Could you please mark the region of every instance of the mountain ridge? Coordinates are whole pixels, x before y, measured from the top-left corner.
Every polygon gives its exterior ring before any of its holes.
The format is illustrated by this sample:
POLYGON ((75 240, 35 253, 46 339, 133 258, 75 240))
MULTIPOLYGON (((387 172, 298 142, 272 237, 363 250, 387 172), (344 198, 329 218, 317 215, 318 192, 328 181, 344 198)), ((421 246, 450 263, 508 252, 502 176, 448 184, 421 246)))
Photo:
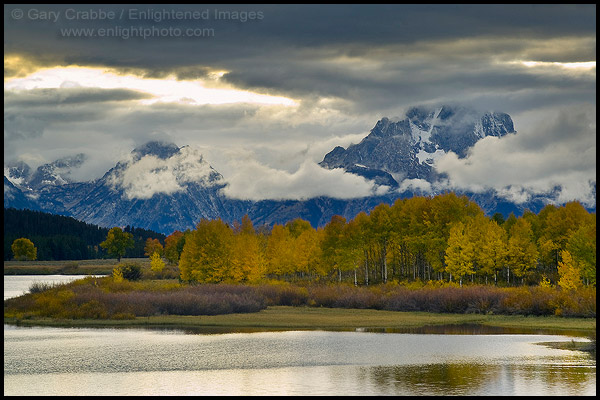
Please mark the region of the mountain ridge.
MULTIPOLYGON (((177 230, 193 229, 202 218, 213 219, 219 218, 228 223, 239 221, 246 213, 256 225, 283 224, 296 218, 306 219, 315 227, 324 226, 335 214, 350 219, 361 211, 368 212, 380 203, 393 203, 396 199, 414 196, 441 194, 434 191, 400 190, 400 183, 407 179, 418 179, 434 184, 444 177, 434 169, 435 158, 450 151, 456 151, 459 157, 465 157, 470 147, 483 138, 489 136, 501 137, 516 133, 511 117, 506 113, 490 112, 478 113, 464 108, 444 106, 435 108, 416 107, 409 110, 404 119, 394 121, 383 117, 361 142, 344 148, 338 145, 325 155, 320 165, 324 168, 343 168, 346 172, 361 176, 378 186, 389 188, 384 194, 350 199, 340 199, 323 196, 302 200, 241 200, 226 197, 223 193, 228 181, 206 161, 202 154, 189 146, 179 147, 173 143, 154 141, 135 147, 127 159, 120 161, 100 178, 86 182, 73 182, 69 180, 70 168, 82 160, 81 154, 39 167, 32 175, 30 168, 22 162, 5 168, 5 207, 28 208, 73 217, 85 222, 107 227, 133 225, 167 234, 177 230), (56 178, 31 181, 37 171, 56 178)), ((545 205, 543 196, 522 204, 512 203, 491 190, 483 193, 454 191, 476 201, 488 215, 499 212, 505 216, 512 212, 518 215, 527 209, 537 212, 545 205)))

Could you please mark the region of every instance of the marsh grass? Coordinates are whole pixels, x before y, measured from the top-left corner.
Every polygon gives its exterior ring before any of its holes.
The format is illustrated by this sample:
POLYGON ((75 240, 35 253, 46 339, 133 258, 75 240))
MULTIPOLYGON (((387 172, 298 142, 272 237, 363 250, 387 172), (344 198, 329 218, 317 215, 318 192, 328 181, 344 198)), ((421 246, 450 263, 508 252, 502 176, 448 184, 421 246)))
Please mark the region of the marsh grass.
POLYGON ((578 336, 586 336, 595 330, 595 320, 587 318, 536 317, 464 314, 445 314, 418 312, 401 312, 381 310, 277 306, 272 306, 255 313, 239 313, 205 316, 186 316, 164 315, 144 317, 137 317, 130 319, 57 319, 45 318, 25 319, 5 318, 5 322, 26 326, 90 327, 119 327, 126 328, 137 327, 179 329, 210 333, 215 332, 294 330, 339 330, 389 332, 400 332, 430 326, 445 326, 480 325, 505 329, 512 329, 519 332, 562 333, 578 336))
MULTIPOLYGON (((112 273, 112 270, 118 263, 116 259, 99 259, 95 260, 59 261, 4 261, 4 275, 50 275, 54 274, 65 275, 108 275, 112 273)), ((134 262, 149 268, 150 264, 149 259, 145 258, 124 258, 120 262, 134 262)))
POLYGON ((265 325, 271 327, 323 328, 356 326, 357 318, 362 322, 357 326, 372 327, 394 327, 393 317, 399 318, 401 312, 412 316, 400 318, 402 325, 413 323, 424 313, 440 323, 484 323, 492 318, 495 324, 503 324, 503 316, 511 316, 512 320, 530 326, 538 318, 557 318, 564 324, 576 317, 585 317, 595 325, 596 307, 595 288, 585 288, 578 291, 565 291, 560 289, 535 287, 501 288, 479 285, 458 287, 425 286, 417 288, 409 288, 396 284, 359 287, 348 285, 322 285, 264 284, 252 285, 230 284, 187 284, 175 279, 146 279, 116 282, 112 277, 88 277, 68 283, 31 285, 30 293, 4 302, 5 321, 47 318, 71 320, 109 320, 138 323, 140 318, 159 324, 171 318, 178 318, 179 323, 193 317, 200 317, 203 324, 208 323, 214 326, 228 322, 245 326, 265 325), (272 312, 282 306, 293 306, 280 315, 272 312), (372 319, 390 312, 382 321, 372 319))

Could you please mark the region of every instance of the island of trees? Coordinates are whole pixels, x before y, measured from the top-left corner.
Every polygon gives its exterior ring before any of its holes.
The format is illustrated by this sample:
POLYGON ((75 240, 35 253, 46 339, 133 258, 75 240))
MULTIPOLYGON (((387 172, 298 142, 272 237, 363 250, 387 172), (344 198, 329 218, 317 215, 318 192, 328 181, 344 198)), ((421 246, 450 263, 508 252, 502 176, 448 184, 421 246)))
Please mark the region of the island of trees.
MULTIPOLYGON (((299 305, 356 308, 371 308, 402 311, 464 312, 596 317, 596 214, 588 212, 579 202, 570 202, 562 206, 547 205, 537 214, 527 211, 520 218, 512 214, 505 219, 499 213, 488 218, 477 204, 463 196, 447 193, 431 197, 415 197, 398 200, 391 205, 381 204, 368 213, 362 212, 350 220, 335 215, 324 227, 314 228, 305 220, 297 219, 270 227, 255 227, 248 216, 230 225, 219 219, 199 221, 194 230, 176 231, 164 238, 148 237, 144 243, 144 255, 150 258, 150 268, 145 270, 134 263, 120 263, 108 278, 91 278, 64 288, 53 288, 55 293, 33 290, 44 311, 34 311, 35 315, 58 316, 76 318, 130 318, 160 314, 195 315, 257 311, 271 305, 299 305)), ((132 244, 131 235, 113 227, 100 245, 113 257, 120 258, 132 244)), ((30 311, 26 304, 8 301, 9 315, 21 315, 30 311)))

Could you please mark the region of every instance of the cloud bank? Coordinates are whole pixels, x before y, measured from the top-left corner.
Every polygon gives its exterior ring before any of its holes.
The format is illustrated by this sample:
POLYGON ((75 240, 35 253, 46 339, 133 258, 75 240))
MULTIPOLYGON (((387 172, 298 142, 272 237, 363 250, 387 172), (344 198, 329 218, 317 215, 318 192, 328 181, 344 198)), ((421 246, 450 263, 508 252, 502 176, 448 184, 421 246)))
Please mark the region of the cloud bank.
MULTIPOLYGON (((216 29, 214 38, 177 38, 61 37, 61 28, 105 29, 123 25, 115 21, 63 19, 51 23, 27 17, 30 9, 45 11, 89 10, 91 5, 5 5, 4 159, 6 164, 25 160, 33 168, 73 154, 85 153, 87 159, 70 177, 82 180, 99 178, 138 145, 159 136, 200 149, 214 167, 229 180, 228 194, 242 198, 301 197, 330 193, 361 196, 372 190, 371 184, 337 172, 322 172, 314 166, 332 148, 360 141, 380 118, 401 115, 411 106, 455 102, 512 115, 518 135, 498 141, 489 138, 476 145, 468 158, 459 160, 448 154, 437 166, 449 175, 448 187, 479 189, 492 188, 520 200, 561 187, 559 199, 577 199, 590 203, 589 182, 595 180, 595 113, 596 101, 596 5, 518 5, 111 5, 93 6, 117 13, 139 9, 261 11, 264 18, 258 21, 205 20, 205 26, 216 29), (232 102, 200 97, 201 93, 224 93, 245 93, 244 101, 232 102), (264 104, 256 99, 289 99, 287 104, 264 104), (15 7, 25 11, 24 19, 9 18, 15 7), (113 86, 108 76, 124 82, 113 86), (228 152, 243 155, 229 158, 228 152)), ((134 167, 123 183, 132 194, 140 195, 181 190, 184 185, 172 167, 151 159, 134 167), (142 176, 137 183, 133 171, 142 176)), ((199 21, 174 20, 138 21, 141 26, 179 29, 196 28, 199 21)), ((423 181, 401 182, 403 188, 430 189, 423 181)))
POLYGON ((178 153, 167 159, 163 159, 153 155, 146 155, 138 159, 132 157, 128 160, 121 163, 107 178, 108 183, 116 189, 123 190, 126 199, 148 199, 157 194, 170 194, 186 190, 186 184, 194 182, 209 186, 221 183, 221 178, 197 150, 189 147, 182 147, 178 153))
POLYGON ((448 186, 478 192, 493 189, 509 200, 520 203, 530 200, 532 196, 547 194, 549 202, 564 203, 568 201, 578 200, 588 206, 595 206, 596 158, 596 120, 595 109, 578 107, 562 110, 550 120, 537 121, 516 134, 503 137, 486 137, 475 144, 465 159, 459 159, 455 153, 448 153, 437 160, 436 165, 438 171, 448 174, 448 186))

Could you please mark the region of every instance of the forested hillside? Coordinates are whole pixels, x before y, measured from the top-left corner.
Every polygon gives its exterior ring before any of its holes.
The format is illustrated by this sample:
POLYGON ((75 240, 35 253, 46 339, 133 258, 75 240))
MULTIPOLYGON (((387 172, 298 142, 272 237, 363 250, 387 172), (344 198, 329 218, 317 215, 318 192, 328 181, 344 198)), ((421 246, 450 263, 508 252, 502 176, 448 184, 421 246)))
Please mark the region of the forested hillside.
MULTIPOLYGON (((4 260, 12 259, 11 245, 15 239, 23 237, 30 239, 37 249, 37 260, 75 260, 105 258, 107 253, 98 245, 105 240, 109 229, 79 221, 73 218, 36 211, 4 208, 4 260)), ((134 238, 134 248, 128 250, 125 257, 144 257, 144 249, 145 241, 149 238, 158 239, 164 241, 165 235, 144 229, 127 226, 124 231, 132 233, 134 238)))

